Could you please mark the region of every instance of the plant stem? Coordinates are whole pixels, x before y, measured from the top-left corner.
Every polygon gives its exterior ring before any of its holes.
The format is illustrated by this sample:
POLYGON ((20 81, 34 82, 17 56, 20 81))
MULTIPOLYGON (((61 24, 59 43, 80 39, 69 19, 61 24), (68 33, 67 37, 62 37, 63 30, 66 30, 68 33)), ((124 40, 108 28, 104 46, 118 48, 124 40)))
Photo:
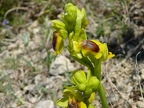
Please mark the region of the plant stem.
MULTIPOLYGON (((99 93, 100 98, 103 108, 108 108, 108 104, 107 103, 105 91, 103 86, 101 82, 100 83, 100 85, 98 91, 98 95, 99 93)), ((96 60, 95 63, 94 71, 94 75, 97 77, 99 81, 101 81, 101 60, 96 60)))
POLYGON ((103 108, 108 108, 108 104, 107 103, 105 91, 103 86, 100 81, 100 87, 99 85, 98 93, 100 97, 103 108))
POLYGON ((94 67, 95 65, 94 70, 94 76, 96 76, 100 82, 101 78, 101 61, 100 60, 96 60, 95 63, 94 67))

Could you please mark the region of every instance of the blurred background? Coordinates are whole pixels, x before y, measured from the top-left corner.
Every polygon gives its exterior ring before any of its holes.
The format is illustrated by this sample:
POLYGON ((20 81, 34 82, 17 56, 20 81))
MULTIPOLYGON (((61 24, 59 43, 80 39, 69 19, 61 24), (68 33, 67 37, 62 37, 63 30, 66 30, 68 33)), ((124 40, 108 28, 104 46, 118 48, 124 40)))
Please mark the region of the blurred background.
MULTIPOLYGON (((65 4, 72 3, 80 8, 86 9, 87 19, 89 23, 86 29, 88 39, 97 39, 102 42, 106 42, 110 51, 116 55, 114 59, 110 59, 102 64, 102 70, 103 74, 102 81, 106 89, 109 107, 112 108, 144 108, 144 85, 144 15, 144 0, 0 0, 0 108, 57 108, 55 104, 57 100, 62 96, 63 85, 71 85, 70 80, 71 72, 76 69, 86 69, 71 58, 67 50, 65 50, 57 57, 51 46, 53 30, 51 28, 51 20, 60 19, 60 15, 63 11, 65 4)), ((97 95, 94 103, 97 108, 101 108, 100 101, 97 95)))

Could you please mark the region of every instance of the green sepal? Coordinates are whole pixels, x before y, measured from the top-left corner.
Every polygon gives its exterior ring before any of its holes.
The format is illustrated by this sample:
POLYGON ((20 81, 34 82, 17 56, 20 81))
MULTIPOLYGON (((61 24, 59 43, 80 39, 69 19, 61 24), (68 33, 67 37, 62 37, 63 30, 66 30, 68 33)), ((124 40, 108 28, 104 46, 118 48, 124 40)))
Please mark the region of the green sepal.
POLYGON ((83 83, 86 83, 86 73, 82 70, 76 70, 78 71, 74 71, 71 79, 72 83, 76 85, 83 83))
POLYGON ((81 92, 75 91, 77 90, 64 89, 63 93, 65 98, 66 96, 67 98, 70 97, 75 97, 77 100, 82 101, 83 101, 84 97, 83 99, 81 92))
POLYGON ((92 76, 89 80, 87 84, 87 87, 92 89, 94 91, 98 89, 100 81, 99 83, 99 81, 96 76, 92 76))
POLYGON ((75 32, 78 33, 81 29, 81 28, 85 26, 86 25, 82 25, 82 24, 86 24, 85 19, 86 21, 86 13, 84 8, 82 8, 82 10, 77 9, 77 17, 75 27, 75 32))
POLYGON ((56 20, 52 20, 53 25, 52 26, 53 29, 57 31, 59 31, 61 29, 65 29, 65 25, 62 21, 56 20))
POLYGON ((69 86, 71 87, 67 86, 65 86, 63 87, 69 90, 74 90, 72 91, 77 90, 77 87, 75 86, 69 86))
POLYGON ((56 105, 64 108, 68 107, 68 98, 64 97, 60 99, 56 102, 56 105))
POLYGON ((82 28, 80 31, 78 38, 78 40, 76 41, 80 42, 87 39, 87 36, 85 30, 82 28))
POLYGON ((89 108, 95 108, 93 104, 89 104, 88 107, 89 108))
POLYGON ((60 29, 60 32, 59 30, 60 35, 62 38, 67 39, 68 37, 68 32, 64 29, 60 29))
POLYGON ((81 92, 85 91, 86 87, 86 83, 82 83, 77 85, 77 90, 81 91, 81 92))
POLYGON ((84 96, 85 98, 89 98, 91 95, 93 91, 92 89, 87 87, 84 92, 84 96))

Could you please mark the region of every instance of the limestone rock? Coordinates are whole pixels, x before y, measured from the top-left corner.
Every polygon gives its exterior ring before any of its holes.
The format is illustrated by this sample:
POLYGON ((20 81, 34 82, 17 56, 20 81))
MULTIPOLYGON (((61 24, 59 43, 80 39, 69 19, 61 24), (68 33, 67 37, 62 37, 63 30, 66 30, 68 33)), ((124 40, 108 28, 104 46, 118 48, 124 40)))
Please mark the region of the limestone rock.
POLYGON ((55 75, 62 74, 66 72, 74 71, 75 69, 73 65, 68 58, 64 57, 66 56, 59 55, 59 57, 58 55, 54 62, 52 62, 52 64, 50 66, 50 74, 55 75))
POLYGON ((54 104, 53 101, 49 100, 46 100, 38 102, 36 106, 33 108, 54 108, 54 104))

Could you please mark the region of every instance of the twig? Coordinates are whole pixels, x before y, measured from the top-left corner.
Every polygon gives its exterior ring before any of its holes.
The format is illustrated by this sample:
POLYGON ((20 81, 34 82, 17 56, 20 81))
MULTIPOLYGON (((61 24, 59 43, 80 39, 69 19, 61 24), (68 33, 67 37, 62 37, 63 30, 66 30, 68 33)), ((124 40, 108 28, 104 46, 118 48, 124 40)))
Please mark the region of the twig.
POLYGON ((136 56, 136 60, 135 69, 138 77, 138 81, 141 93, 141 97, 143 98, 143 91, 140 83, 142 82, 140 82, 141 80, 140 81, 139 71, 140 73, 137 60, 138 55, 142 52, 138 52, 136 56))
POLYGON ((23 10, 28 11, 28 8, 24 7, 17 7, 10 9, 4 14, 4 18, 6 18, 7 15, 11 12, 17 10, 23 10))
POLYGON ((46 12, 44 12, 48 5, 50 4, 51 0, 49 0, 43 8, 40 13, 36 14, 35 17, 39 17, 45 13, 46 12))
MULTIPOLYGON (((130 102, 126 99, 124 97, 122 94, 112 82, 110 78, 109 79, 108 74, 106 74, 106 78, 112 88, 113 94, 114 92, 113 88, 117 89, 116 90, 121 96, 124 100, 132 106, 130 102)), ((118 65, 118 66, 127 60, 125 59, 119 64, 118 65)), ((106 71, 107 71, 107 69, 106 67, 106 71)), ((118 105, 118 100, 117 103, 118 105)), ((108 72, 105 72, 107 73, 108 73, 108 72)), ((107 64, 106 66, 107 67, 107 64)))
POLYGON ((130 102, 126 99, 124 97, 114 84, 112 83, 110 79, 106 76, 106 77, 108 81, 111 85, 112 86, 116 89, 116 90, 121 96, 124 100, 132 106, 130 102))

